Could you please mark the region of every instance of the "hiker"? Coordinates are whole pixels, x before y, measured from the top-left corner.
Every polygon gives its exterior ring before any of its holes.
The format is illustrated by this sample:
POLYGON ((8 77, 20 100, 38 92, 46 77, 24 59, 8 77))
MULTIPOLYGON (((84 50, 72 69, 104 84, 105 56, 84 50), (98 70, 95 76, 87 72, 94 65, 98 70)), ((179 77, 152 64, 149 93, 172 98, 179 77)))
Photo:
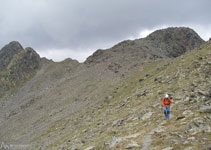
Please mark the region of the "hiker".
POLYGON ((168 121, 170 118, 170 107, 172 104, 172 103, 171 99, 170 99, 168 94, 166 94, 164 99, 162 101, 161 106, 163 107, 165 116, 168 121))

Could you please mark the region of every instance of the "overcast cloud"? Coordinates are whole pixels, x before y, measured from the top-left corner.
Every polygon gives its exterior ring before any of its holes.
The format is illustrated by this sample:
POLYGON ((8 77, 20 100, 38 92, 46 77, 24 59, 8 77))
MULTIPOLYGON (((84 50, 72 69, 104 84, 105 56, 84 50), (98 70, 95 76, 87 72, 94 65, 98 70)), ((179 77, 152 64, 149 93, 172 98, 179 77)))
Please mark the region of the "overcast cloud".
POLYGON ((68 57, 83 61, 97 49, 110 47, 120 41, 128 39, 133 39, 143 37, 157 29, 172 26, 187 26, 193 28, 204 40, 208 40, 211 35, 211 0, 0 0, 0 47, 2 47, 10 41, 17 40, 25 47, 29 46, 34 48, 40 55, 52 59, 56 61, 60 61, 68 57))

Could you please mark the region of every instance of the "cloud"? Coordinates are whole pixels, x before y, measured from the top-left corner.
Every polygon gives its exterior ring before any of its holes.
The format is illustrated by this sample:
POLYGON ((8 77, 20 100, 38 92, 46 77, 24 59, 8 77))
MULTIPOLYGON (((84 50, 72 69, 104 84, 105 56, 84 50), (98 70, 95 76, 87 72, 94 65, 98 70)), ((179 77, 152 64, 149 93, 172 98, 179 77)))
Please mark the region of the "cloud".
POLYGON ((142 37, 154 30, 164 26, 188 26, 194 29, 207 41, 211 33, 211 22, 209 18, 211 17, 211 0, 179 0, 175 1, 165 0, 96 0, 36 0, 0 0, 0 41, 1 47, 11 41, 16 40, 20 42, 25 46, 31 46, 41 54, 46 56, 48 58, 59 60, 66 56, 79 59, 84 60, 87 55, 99 48, 105 48, 110 47, 118 42, 123 40, 142 37), (53 53, 57 53, 57 55, 51 54, 53 53))

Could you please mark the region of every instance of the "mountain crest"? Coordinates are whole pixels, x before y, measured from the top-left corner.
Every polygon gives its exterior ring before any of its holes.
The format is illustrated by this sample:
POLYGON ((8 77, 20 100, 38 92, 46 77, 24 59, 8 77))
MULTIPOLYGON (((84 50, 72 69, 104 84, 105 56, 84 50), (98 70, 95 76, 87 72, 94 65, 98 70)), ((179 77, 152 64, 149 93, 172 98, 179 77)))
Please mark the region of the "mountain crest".
POLYGON ((24 50, 21 44, 17 41, 13 41, 3 47, 3 48, 0 50, 5 52, 6 51, 14 51, 19 52, 23 50, 24 50))
POLYGON ((40 57, 32 48, 28 47, 24 50, 20 43, 14 41, 12 42, 11 42, 5 46, 4 46, 0 52, 0 76, 1 80, 0 82, 1 86, 0 97, 1 95, 1 94, 14 86, 18 86, 21 83, 31 78, 41 66, 41 59, 40 57))
POLYGON ((13 41, 3 47, 0 51, 0 72, 2 71, 8 66, 14 55, 19 53, 20 52, 24 50, 20 43, 16 41, 13 41))
POLYGON ((210 119, 211 105, 211 45, 210 41, 200 46, 200 47, 183 55, 183 57, 177 57, 203 43, 204 41, 199 37, 190 28, 169 28, 154 32, 146 38, 141 39, 124 41, 107 50, 98 50, 85 61, 89 64, 83 64, 71 59, 67 59, 61 62, 53 62, 44 58, 40 59, 39 55, 31 48, 26 48, 12 55, 9 48, 16 49, 12 42, 9 47, 2 52, 4 57, 0 57, 0 61, 4 63, 8 61, 6 66, 0 73, 0 141, 4 141, 7 143, 19 143, 30 146, 23 149, 37 150, 76 149, 80 150, 109 149, 115 150, 124 149, 154 149, 158 150, 165 149, 209 149, 210 145, 210 135, 211 117, 210 119), (171 120, 165 121, 163 111, 160 110, 161 101, 166 93, 173 99, 173 104, 171 108, 171 120), (9 60, 6 56, 10 56, 9 60))
POLYGON ((188 51, 193 50, 193 49, 198 47, 204 43, 205 41, 201 39, 199 35, 193 30, 189 28, 185 27, 169 27, 169 28, 158 30, 152 33, 148 36, 147 35, 146 40, 148 40, 152 42, 154 47, 156 47, 163 50, 164 55, 168 57, 177 57, 183 54, 188 51))
POLYGON ((140 59, 144 59, 149 58, 149 59, 160 58, 168 58, 177 57, 183 54, 187 51, 191 50, 199 46, 205 42, 199 37, 199 36, 196 32, 189 28, 183 27, 170 27, 172 28, 168 28, 160 30, 155 31, 145 38, 138 39, 134 40, 127 40, 119 43, 111 48, 104 51, 100 50, 97 50, 92 56, 88 57, 85 63, 88 64, 92 63, 93 64, 101 63, 107 61, 107 62, 112 60, 111 59, 116 59, 112 61, 122 61, 120 60, 116 60, 123 58, 131 60, 135 60, 140 61, 140 59), (112 58, 115 54, 115 58, 114 57, 112 58))

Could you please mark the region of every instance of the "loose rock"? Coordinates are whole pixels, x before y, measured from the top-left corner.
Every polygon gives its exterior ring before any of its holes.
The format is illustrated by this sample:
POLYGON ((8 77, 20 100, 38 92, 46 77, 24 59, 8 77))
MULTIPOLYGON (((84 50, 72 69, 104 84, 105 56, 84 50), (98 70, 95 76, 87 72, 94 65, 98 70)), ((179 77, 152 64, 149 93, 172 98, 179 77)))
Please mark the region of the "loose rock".
POLYGON ((127 149, 130 149, 140 147, 140 146, 137 142, 133 141, 131 142, 133 143, 128 144, 127 149))

